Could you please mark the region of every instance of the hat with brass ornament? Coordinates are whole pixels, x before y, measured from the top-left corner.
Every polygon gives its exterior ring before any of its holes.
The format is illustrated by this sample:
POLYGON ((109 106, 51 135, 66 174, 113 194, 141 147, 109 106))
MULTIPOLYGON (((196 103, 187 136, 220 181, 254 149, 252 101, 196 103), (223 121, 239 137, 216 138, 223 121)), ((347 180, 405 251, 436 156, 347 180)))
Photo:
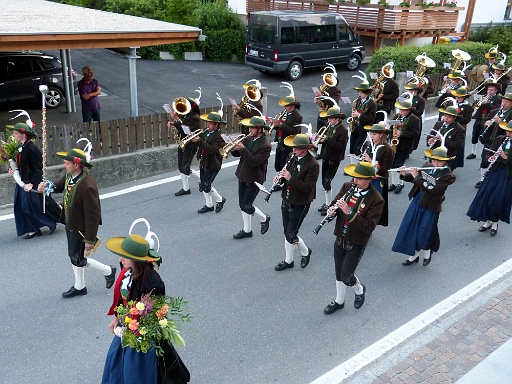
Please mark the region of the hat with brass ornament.
POLYGON ((210 112, 209 113, 200 115, 200 119, 204 121, 218 123, 224 124, 228 123, 226 121, 222 119, 223 115, 223 103, 221 98, 218 93, 216 93, 218 101, 219 100, 220 100, 221 106, 219 110, 210 112))
POLYGON ((499 127, 507 131, 512 131, 512 120, 511 120, 508 122, 502 121, 504 122, 499 123, 499 127))
POLYGON ((106 242, 106 247, 112 252, 124 258, 137 262, 153 262, 160 266, 161 262, 161 257, 159 253, 159 240, 155 233, 150 230, 150 226, 147 220, 143 218, 139 218, 133 222, 130 228, 128 236, 124 237, 120 236, 109 238, 106 242), (145 237, 132 233, 134 226, 140 222, 144 222, 147 227, 147 233, 145 237), (158 243, 155 250, 155 238, 158 243))
POLYGON ((412 109, 412 101, 413 100, 409 99, 402 98, 402 99, 395 102, 395 108, 396 108, 404 110, 412 109))
POLYGON ((441 146, 434 149, 428 149, 424 150, 424 153, 427 158, 434 160, 445 161, 449 161, 454 159, 456 157, 450 157, 447 155, 447 151, 448 151, 446 147, 441 146))
POLYGON ((305 134, 299 134, 287 136, 284 140, 284 144, 289 147, 293 147, 303 149, 308 149, 312 148, 312 145, 309 137, 305 134))
POLYGON ((361 179, 372 179, 375 175, 375 167, 371 163, 367 162, 358 162, 360 163, 347 165, 344 169, 344 172, 350 176, 361 179))
POLYGON ((57 152, 56 155, 61 158, 72 162, 86 167, 90 169, 93 165, 91 163, 92 158, 91 154, 92 148, 92 143, 86 138, 81 138, 76 142, 77 144, 82 141, 86 141, 86 144, 83 150, 78 148, 74 148, 68 152, 57 152))
POLYGON ((338 106, 334 106, 330 108, 329 108, 325 111, 320 112, 319 115, 320 118, 338 118, 342 120, 346 118, 347 116, 346 114, 342 113, 339 107, 338 106))
POLYGON ((375 133, 384 133, 386 134, 390 132, 390 130, 388 126, 382 121, 381 122, 371 125, 364 126, 364 129, 367 131, 375 133))
POLYGON ((250 118, 246 118, 240 121, 242 125, 250 128, 251 127, 266 129, 270 128, 269 127, 269 126, 264 118, 259 116, 254 116, 250 118))
POLYGON ((464 97, 466 98, 470 96, 466 87, 463 86, 456 89, 451 90, 450 92, 453 96, 458 97, 464 97))
POLYGON ((439 112, 445 115, 450 115, 455 117, 459 117, 458 108, 454 106, 448 106, 445 108, 438 108, 439 112))
POLYGON ((496 45, 496 46, 489 49, 487 53, 486 51, 485 57, 488 59, 497 58, 498 54, 498 45, 496 45))

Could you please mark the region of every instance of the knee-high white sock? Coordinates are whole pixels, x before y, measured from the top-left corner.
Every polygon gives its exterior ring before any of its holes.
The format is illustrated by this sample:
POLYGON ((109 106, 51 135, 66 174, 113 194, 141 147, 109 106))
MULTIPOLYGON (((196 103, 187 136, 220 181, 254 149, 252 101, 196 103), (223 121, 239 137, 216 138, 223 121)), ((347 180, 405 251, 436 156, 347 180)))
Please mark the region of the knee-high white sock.
POLYGON ((423 259, 427 260, 428 259, 430 258, 430 250, 422 250, 423 255, 423 259))
POLYGON ((357 162, 357 160, 352 156, 349 157, 350 161, 350 164, 356 164, 357 162))
POLYGON ((208 193, 203 191, 203 194, 205 198, 205 202, 207 207, 212 207, 213 205, 211 193, 208 193))
POLYGON ((485 180, 484 179, 484 175, 486 172, 488 168, 480 168, 481 176, 480 182, 481 181, 485 180))
POLYGON ((324 190, 325 196, 325 203, 328 207, 332 201, 332 190, 326 190, 325 192, 324 190))
POLYGON ((248 233, 249 232, 252 230, 251 219, 251 215, 250 215, 247 213, 242 211, 241 214, 242 214, 243 222, 243 228, 244 232, 248 233))
POLYGON ((356 285, 355 283, 354 288, 355 294, 360 295, 364 292, 363 288, 360 282, 356 276, 356 285))
POLYGON ((342 282, 340 281, 336 281, 336 300, 335 298, 336 303, 341 304, 345 303, 344 302, 344 298, 347 286, 342 282))
POLYGON ((485 224, 483 225, 485 228, 489 228, 491 227, 493 222, 491 220, 487 220, 485 224))
POLYGON ((212 197, 216 200, 214 201, 218 203, 222 202, 222 196, 218 193, 214 187, 212 187, 211 190, 212 197))
POLYGON ((412 262, 416 260, 420 255, 420 253, 418 253, 414 255, 409 257, 408 260, 412 262))
POLYGON ((294 244, 290 244, 285 238, 285 251, 286 255, 285 262, 289 264, 293 262, 293 253, 295 246, 294 244))
POLYGON ((397 172, 389 172, 390 179, 391 183, 391 185, 397 185, 397 174, 398 176, 397 172))
POLYGON ((302 256, 307 256, 309 251, 307 247, 301 237, 298 237, 298 247, 300 251, 302 256))
POLYGON ((190 189, 189 184, 189 176, 186 175, 182 173, 180 173, 183 189, 184 191, 188 191, 190 189))
POLYGON ((84 288, 85 288, 84 268, 82 267, 77 267, 73 265, 73 270, 75 278, 75 282, 74 285, 75 289, 80 290, 84 288))
POLYGON ((191 169, 191 173, 190 176, 194 176, 197 180, 198 182, 200 179, 200 175, 198 171, 191 169))
POLYGON ((264 222, 266 220, 266 216, 259 208, 255 207, 254 208, 255 210, 254 215, 258 218, 260 222, 264 222))
POLYGON ((477 148, 478 144, 472 144, 472 153, 476 155, 477 148))
POLYGON ((495 231, 498 227, 498 222, 492 222, 491 227, 491 229, 495 229, 495 231))
POLYGON ((95 270, 99 271, 105 276, 110 275, 112 271, 110 266, 99 262, 96 260, 89 257, 87 260, 88 266, 95 270))

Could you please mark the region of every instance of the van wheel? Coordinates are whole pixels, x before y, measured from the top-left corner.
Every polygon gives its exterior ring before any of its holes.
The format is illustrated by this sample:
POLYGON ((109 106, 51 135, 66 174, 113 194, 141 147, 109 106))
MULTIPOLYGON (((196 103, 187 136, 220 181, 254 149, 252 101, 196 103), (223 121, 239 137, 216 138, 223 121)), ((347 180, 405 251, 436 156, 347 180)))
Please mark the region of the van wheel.
POLYGON ((353 71, 358 70, 361 64, 361 60, 360 56, 354 53, 348 58, 347 64, 346 62, 346 67, 349 71, 353 71))
POLYGON ((287 70, 287 78, 290 80, 296 80, 300 78, 302 74, 303 70, 303 68, 302 64, 298 61, 291 61, 287 70))

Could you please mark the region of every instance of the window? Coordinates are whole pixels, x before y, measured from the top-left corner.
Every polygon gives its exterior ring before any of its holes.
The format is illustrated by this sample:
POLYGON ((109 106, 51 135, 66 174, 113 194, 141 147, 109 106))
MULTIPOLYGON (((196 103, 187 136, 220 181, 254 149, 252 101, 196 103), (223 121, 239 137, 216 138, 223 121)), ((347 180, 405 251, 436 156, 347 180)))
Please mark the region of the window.
POLYGON ((275 31, 274 27, 258 25, 251 25, 249 28, 249 42, 255 42, 265 44, 273 44, 275 31))
POLYGON ((511 11, 512 7, 512 0, 508 0, 505 11, 504 18, 506 20, 510 20, 511 11))
POLYGON ((32 67, 32 61, 30 60, 11 60, 13 61, 8 61, 7 66, 7 70, 10 75, 17 75, 22 74, 29 73, 33 72, 32 67))

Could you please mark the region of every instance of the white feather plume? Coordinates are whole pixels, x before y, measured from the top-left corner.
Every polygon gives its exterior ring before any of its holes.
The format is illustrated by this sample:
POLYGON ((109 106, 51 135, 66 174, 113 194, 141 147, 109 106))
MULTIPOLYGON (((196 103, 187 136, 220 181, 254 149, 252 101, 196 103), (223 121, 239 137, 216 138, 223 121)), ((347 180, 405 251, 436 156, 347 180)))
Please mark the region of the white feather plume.
POLYGON ((339 108, 339 106, 336 101, 332 98, 328 96, 320 96, 319 99, 322 100, 328 100, 332 102, 333 103, 333 107, 339 108))
POLYGON ((311 123, 307 124, 298 124, 293 127, 305 127, 307 128, 307 132, 305 133, 311 140, 311 138, 313 135, 312 130, 313 128, 311 123))
POLYGON ((351 77, 355 77, 361 79, 363 83, 369 84, 366 74, 363 71, 359 70, 359 71, 362 75, 362 77, 358 75, 354 75, 351 77))
POLYGON ((265 117, 262 112, 258 108, 253 105, 249 103, 244 104, 249 108, 254 110, 258 112, 261 117, 263 118, 265 117))
POLYGON ((255 79, 252 79, 248 81, 247 80, 246 84, 251 84, 249 83, 254 82, 254 86, 255 86, 259 89, 261 89, 261 84, 259 80, 255 79))
POLYGON ((468 67, 471 67, 472 64, 467 64, 465 60, 463 63, 464 63, 464 67, 461 70, 462 75, 464 75, 466 70, 470 68, 468 67))
POLYGON ((34 126, 34 124, 31 119, 29 113, 24 110, 19 109, 15 110, 8 111, 10 112, 20 112, 19 114, 9 120, 12 120, 22 115, 27 117, 27 119, 25 123, 31 128, 35 127, 34 126))
POLYGON ((198 89, 194 91, 199 93, 199 96, 196 98, 195 99, 196 104, 198 105, 200 104, 200 100, 202 93, 201 87, 198 87, 198 89))
POLYGON ((77 144, 82 141, 86 141, 86 144, 83 150, 85 152, 86 156, 86 161, 89 163, 91 160, 92 143, 86 138, 81 138, 76 142, 77 144))
POLYGON ((293 87, 290 83, 286 82, 282 82, 283 85, 280 85, 280 87, 284 87, 289 89, 290 91, 290 96, 296 97, 295 96, 293 87))
POLYGON ((326 63, 326 67, 324 67, 324 70, 329 69, 331 69, 332 72, 335 77, 337 77, 337 73, 334 65, 329 63, 326 63))
POLYGON ((146 224, 147 229, 147 233, 144 237, 146 241, 147 241, 150 248, 151 249, 155 249, 155 242, 153 238, 155 238, 158 242, 156 250, 159 251, 159 246, 160 244, 159 239, 155 233, 150 230, 150 225, 148 221, 144 218, 139 218, 132 222, 131 226, 129 230, 129 235, 131 235, 134 227, 137 223, 142 222, 146 224))
POLYGON ((444 104, 445 108, 449 105, 446 104, 449 102, 451 102, 453 107, 458 107, 458 105, 457 100, 453 97, 448 97, 443 101, 443 106, 444 104))
POLYGON ((223 103, 222 99, 218 93, 216 93, 218 101, 219 100, 221 104, 221 106, 218 112, 221 118, 223 117, 223 103))

